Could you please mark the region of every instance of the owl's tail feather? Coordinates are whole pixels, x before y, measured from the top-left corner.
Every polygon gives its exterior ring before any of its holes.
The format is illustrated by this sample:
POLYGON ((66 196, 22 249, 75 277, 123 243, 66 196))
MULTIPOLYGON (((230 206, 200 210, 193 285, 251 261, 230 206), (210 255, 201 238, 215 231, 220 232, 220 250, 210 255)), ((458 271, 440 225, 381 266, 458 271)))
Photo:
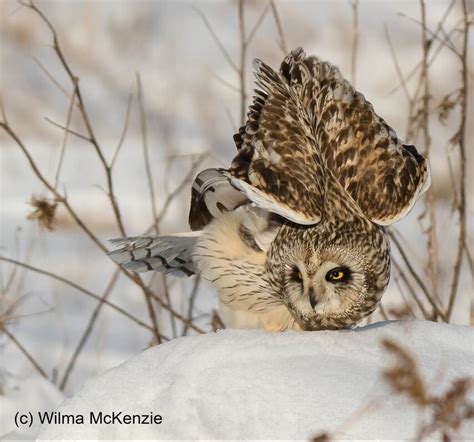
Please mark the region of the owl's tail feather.
POLYGON ((193 249, 201 231, 193 231, 195 232, 180 233, 172 235, 160 236, 146 236, 122 238, 110 240, 114 246, 119 246, 121 247, 108 253, 112 260, 125 268, 134 272, 144 272, 152 270, 172 274, 178 276, 192 276, 196 271, 192 259, 193 249))

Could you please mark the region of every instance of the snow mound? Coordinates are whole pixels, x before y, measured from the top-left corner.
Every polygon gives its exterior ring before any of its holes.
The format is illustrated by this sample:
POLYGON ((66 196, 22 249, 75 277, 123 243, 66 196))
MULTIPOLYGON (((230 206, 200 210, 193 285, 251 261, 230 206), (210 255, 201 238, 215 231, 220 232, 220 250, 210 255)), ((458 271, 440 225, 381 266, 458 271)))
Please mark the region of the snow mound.
MULTIPOLYGON (((429 385, 436 390, 445 391, 454 379, 473 375, 474 328, 419 321, 400 321, 379 323, 350 331, 293 332, 278 333, 244 330, 229 330, 193 337, 181 338, 147 350, 123 364, 86 383, 82 390, 62 404, 57 414, 83 416, 84 424, 53 424, 42 427, 39 439, 308 439, 323 431, 331 431, 339 439, 410 439, 415 437, 422 415, 408 399, 392 392, 380 373, 392 362, 380 341, 385 338, 395 340, 414 355, 419 369, 429 385), (162 424, 89 424, 90 412, 108 414, 120 411, 124 414, 161 415, 162 424)), ((460 437, 474 434, 472 426, 464 425, 460 437)))
POLYGON ((27 376, 15 375, 0 368, 0 440, 34 440, 36 436, 37 427, 38 422, 30 427, 17 429, 14 425, 16 412, 25 414, 29 412, 36 414, 40 412, 55 410, 64 399, 64 395, 50 382, 35 372, 27 376))

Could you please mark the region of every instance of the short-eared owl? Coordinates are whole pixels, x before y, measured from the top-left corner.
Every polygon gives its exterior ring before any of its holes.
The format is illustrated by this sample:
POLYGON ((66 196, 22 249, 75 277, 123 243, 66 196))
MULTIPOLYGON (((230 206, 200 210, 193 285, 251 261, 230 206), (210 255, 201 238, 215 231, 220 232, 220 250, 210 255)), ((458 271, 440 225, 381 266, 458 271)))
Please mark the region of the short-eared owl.
POLYGON ((310 330, 343 328, 354 324, 374 311, 389 281, 390 267, 389 243, 384 227, 402 218, 409 212, 418 196, 429 186, 429 165, 413 146, 404 144, 389 125, 374 112, 372 105, 344 79, 336 67, 313 56, 307 57, 302 49, 295 49, 284 59, 278 73, 259 60, 254 62, 258 88, 249 109, 247 122, 234 137, 238 152, 229 169, 208 169, 201 172, 193 184, 189 222, 193 232, 173 235, 126 238, 113 241, 122 248, 110 253, 112 260, 135 272, 152 270, 187 275, 198 273, 218 290, 224 321, 229 327, 310 330))

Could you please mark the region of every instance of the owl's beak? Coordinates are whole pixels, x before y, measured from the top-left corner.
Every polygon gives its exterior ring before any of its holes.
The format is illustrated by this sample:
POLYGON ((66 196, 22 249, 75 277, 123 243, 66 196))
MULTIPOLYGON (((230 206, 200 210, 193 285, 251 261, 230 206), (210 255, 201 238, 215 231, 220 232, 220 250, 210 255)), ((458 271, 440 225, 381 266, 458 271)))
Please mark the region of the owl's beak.
POLYGON ((313 310, 317 304, 317 298, 313 288, 310 288, 308 293, 310 304, 313 310))

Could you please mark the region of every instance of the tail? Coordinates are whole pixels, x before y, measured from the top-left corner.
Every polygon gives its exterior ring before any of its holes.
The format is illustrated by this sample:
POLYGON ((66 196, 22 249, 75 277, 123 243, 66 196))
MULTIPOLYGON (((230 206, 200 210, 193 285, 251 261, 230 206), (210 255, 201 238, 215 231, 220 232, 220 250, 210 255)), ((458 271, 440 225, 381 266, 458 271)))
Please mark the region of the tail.
POLYGON ((113 245, 121 247, 108 253, 112 260, 127 269, 136 272, 144 272, 152 270, 172 274, 178 276, 190 276, 196 273, 192 258, 193 249, 201 231, 183 233, 167 236, 152 236, 130 237, 110 240, 113 245))

